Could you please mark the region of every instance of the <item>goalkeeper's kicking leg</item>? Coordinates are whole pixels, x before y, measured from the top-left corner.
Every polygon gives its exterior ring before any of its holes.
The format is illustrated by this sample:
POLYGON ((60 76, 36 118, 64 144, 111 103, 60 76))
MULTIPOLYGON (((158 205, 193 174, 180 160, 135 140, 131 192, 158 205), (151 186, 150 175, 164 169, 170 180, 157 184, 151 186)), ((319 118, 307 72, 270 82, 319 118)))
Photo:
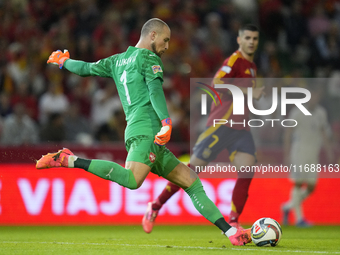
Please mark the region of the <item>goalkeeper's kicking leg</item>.
MULTIPOLYGON (((37 161, 36 168, 41 169, 57 167, 74 167, 83 169, 104 179, 113 181, 121 185, 130 189, 135 189, 141 186, 142 183, 151 169, 150 167, 145 164, 138 162, 128 161, 125 168, 113 162, 101 160, 91 160, 79 158, 66 148, 55 153, 49 153, 37 161)), ((179 163, 170 173, 166 175, 166 179, 176 184, 185 190, 185 191, 190 197, 195 207, 203 216, 222 230, 224 234, 228 237, 233 245, 242 245, 251 242, 250 230, 237 229, 231 226, 227 223, 218 209, 212 201, 208 198, 196 173, 182 163, 179 163)))
MULTIPOLYGON (((238 222, 239 215, 242 213, 243 209, 248 197, 248 192, 251 181, 254 174, 253 172, 249 172, 245 173, 242 172, 238 172, 238 177, 235 186, 233 190, 232 201, 232 208, 231 212, 229 216, 229 224, 234 227, 243 229, 238 222)), ((180 188, 179 186, 169 181, 166 186, 156 200, 148 203, 148 206, 143 218, 142 223, 143 228, 146 233, 150 233, 152 229, 159 211, 162 207, 180 188)), ((247 153, 237 152, 235 155, 233 162, 233 164, 238 170, 243 165, 247 166, 251 166, 255 164, 255 157, 247 153)), ((191 157, 189 167, 194 170, 196 166, 202 167, 207 166, 209 162, 203 160, 199 158, 194 154, 191 157)))
POLYGON ((251 242, 250 229, 245 230, 241 229, 237 229, 231 226, 227 223, 222 215, 219 210, 213 202, 209 199, 204 190, 201 182, 196 173, 191 169, 187 166, 180 162, 166 177, 166 179, 182 188, 188 194, 192 201, 195 207, 203 216, 222 230, 225 235, 229 238, 233 245, 243 245, 247 243, 251 242))

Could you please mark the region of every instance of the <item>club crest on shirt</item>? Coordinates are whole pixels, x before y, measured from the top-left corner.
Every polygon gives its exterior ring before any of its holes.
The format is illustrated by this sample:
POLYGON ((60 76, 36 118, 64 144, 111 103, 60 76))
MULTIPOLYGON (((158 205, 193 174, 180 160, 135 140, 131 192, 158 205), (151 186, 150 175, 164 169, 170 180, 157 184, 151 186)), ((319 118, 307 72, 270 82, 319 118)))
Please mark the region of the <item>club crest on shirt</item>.
POLYGON ((160 66, 161 65, 153 65, 152 68, 154 74, 156 74, 158 72, 163 72, 163 71, 160 66))
POLYGON ((155 162, 156 156, 154 153, 150 152, 149 157, 150 162, 153 163, 155 162))

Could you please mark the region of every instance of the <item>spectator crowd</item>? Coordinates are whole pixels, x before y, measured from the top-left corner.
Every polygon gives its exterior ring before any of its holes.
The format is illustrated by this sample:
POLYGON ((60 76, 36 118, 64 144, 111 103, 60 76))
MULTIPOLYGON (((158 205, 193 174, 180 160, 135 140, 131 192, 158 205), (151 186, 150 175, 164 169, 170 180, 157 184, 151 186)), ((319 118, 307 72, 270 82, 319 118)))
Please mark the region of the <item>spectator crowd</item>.
MULTIPOLYGON (((125 118, 113 80, 96 77, 81 78, 46 62, 52 51, 68 49, 72 58, 92 62, 125 51, 127 47, 137 43, 142 25, 150 18, 157 17, 167 22, 171 29, 170 49, 161 57, 165 68, 163 85, 167 100, 169 112, 174 126, 171 142, 188 142, 190 138, 189 134, 190 114, 190 78, 212 77, 223 61, 227 57, 238 48, 236 40, 238 30, 242 24, 253 23, 259 26, 261 32, 260 45, 255 58, 258 69, 257 76, 267 78, 292 78, 305 77, 312 78, 323 77, 322 104, 326 108, 336 138, 340 136, 340 31, 340 3, 335 0, 224 0, 219 1, 191 0, 129 0, 125 1, 115 0, 108 1, 92 0, 2 0, 0 4, 0 78, 0 145, 20 145, 50 142, 57 143, 65 141, 84 144, 120 142, 124 140, 125 118)), ((272 136, 266 134, 258 134, 263 142, 269 144, 281 143, 281 139, 268 140, 272 136)))

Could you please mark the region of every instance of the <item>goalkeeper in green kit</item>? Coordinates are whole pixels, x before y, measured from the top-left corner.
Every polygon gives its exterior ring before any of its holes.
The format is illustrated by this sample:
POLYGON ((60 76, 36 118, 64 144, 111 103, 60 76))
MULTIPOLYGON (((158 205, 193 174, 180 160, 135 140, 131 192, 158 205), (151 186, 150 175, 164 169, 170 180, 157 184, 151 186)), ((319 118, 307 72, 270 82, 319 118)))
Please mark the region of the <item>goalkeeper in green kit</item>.
POLYGON ((207 197, 200 180, 194 171, 179 161, 164 145, 171 139, 172 123, 168 113, 164 93, 162 88, 164 68, 160 57, 169 48, 170 34, 170 29, 166 23, 159 19, 154 18, 147 21, 143 26, 139 41, 135 47, 130 46, 125 52, 91 63, 71 59, 68 51, 56 51, 51 54, 47 63, 56 64, 80 76, 100 76, 114 79, 126 117, 127 125, 125 132, 125 142, 128 153, 125 168, 118 164, 110 161, 82 159, 74 155, 70 150, 65 148, 55 153, 49 153, 37 161, 36 168, 41 169, 56 167, 81 168, 104 179, 113 181, 129 189, 136 189, 140 187, 147 176, 151 172, 163 177, 184 189, 193 202, 196 209, 207 219, 221 229, 230 240, 233 245, 242 245, 251 242, 250 229, 246 230, 237 229, 229 225, 213 202, 207 197))

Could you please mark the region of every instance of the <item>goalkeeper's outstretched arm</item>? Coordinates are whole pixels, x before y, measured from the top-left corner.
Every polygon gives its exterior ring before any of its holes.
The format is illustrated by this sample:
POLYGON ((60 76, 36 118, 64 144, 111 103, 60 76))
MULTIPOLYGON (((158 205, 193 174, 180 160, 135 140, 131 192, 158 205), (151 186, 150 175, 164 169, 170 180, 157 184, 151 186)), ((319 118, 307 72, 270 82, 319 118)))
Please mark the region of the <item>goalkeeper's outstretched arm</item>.
POLYGON ((78 60, 70 59, 70 53, 65 49, 64 53, 59 50, 53 52, 50 56, 47 62, 48 63, 59 65, 60 69, 63 67, 73 73, 83 77, 92 76, 111 77, 111 70, 112 62, 114 61, 115 55, 109 57, 98 61, 94 63, 90 63, 78 60))
POLYGON ((64 68, 71 72, 80 76, 83 77, 91 76, 91 65, 93 65, 93 63, 90 63, 82 61, 70 59, 69 59, 64 62, 64 68))

